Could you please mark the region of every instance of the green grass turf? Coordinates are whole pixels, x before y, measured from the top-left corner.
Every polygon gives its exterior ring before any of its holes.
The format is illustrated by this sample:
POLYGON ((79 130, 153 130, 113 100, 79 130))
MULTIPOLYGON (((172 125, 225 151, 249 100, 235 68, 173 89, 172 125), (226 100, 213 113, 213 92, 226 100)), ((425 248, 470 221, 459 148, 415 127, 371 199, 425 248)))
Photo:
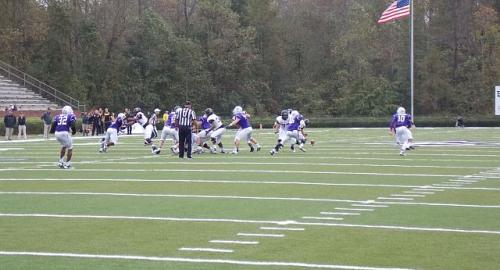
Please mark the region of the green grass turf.
MULTIPOLYGON (((140 137, 121 136, 118 145, 105 154, 97 154, 98 138, 75 139, 73 170, 62 170, 55 167, 59 146, 55 141, 45 141, 0 143, 0 214, 29 214, 88 215, 81 217, 28 217, 0 216, 0 251, 69 253, 104 255, 126 255, 215 259, 262 262, 297 262, 310 264, 421 269, 498 269, 500 260, 500 229, 500 165, 500 133, 498 129, 418 129, 414 134, 417 143, 424 144, 401 158, 397 148, 385 129, 309 129, 310 136, 317 142, 315 146, 307 145, 307 153, 293 153, 287 148, 274 157, 268 154, 276 139, 270 130, 254 131, 254 136, 264 145, 261 152, 249 154, 247 145, 241 147, 240 155, 195 155, 193 160, 180 160, 165 150, 158 156, 152 156, 140 137), (395 194, 411 194, 412 188, 440 184, 486 175, 491 177, 455 188, 451 187, 408 201, 377 199, 395 194), (355 216, 338 216, 344 220, 315 220, 302 217, 333 217, 319 212, 351 212, 334 208, 364 208, 350 203, 370 201, 391 202, 387 207, 363 212, 355 216), (143 220, 91 218, 87 216, 121 216, 183 218, 188 220, 143 220), (182 247, 234 249, 234 253, 219 253, 178 251, 182 247), (238 236, 238 232, 257 233, 284 233, 283 239, 238 236), (258 240, 259 245, 215 244, 209 240, 258 240), (304 231, 262 231, 261 226, 304 228, 304 231), (258 223, 219 221, 194 221, 195 218, 252 221, 258 223), (424 231, 417 228, 466 230, 470 232, 424 231), (267 223, 287 220, 308 224, 275 225, 267 223), (409 229, 366 227, 360 225, 397 226, 409 229), (358 227, 340 227, 329 224, 352 224, 358 227), (39 192, 60 192, 60 194, 43 194, 39 192), (443 141, 454 145, 444 147, 443 141), (463 146, 459 141, 471 144, 463 146)), ((21 256, 0 256, 0 269, 273 269, 301 269, 306 267, 232 265, 213 263, 139 261, 135 260, 21 256)), ((230 149, 234 130, 224 137, 225 148, 230 149)))

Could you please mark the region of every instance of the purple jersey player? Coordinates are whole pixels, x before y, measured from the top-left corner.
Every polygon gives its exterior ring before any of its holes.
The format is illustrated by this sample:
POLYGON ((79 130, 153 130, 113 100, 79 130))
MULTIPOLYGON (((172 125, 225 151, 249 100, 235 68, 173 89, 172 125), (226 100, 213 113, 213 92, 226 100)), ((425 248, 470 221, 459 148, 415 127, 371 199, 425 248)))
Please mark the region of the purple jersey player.
POLYGON ((125 114, 120 112, 114 122, 112 122, 112 123, 106 131, 105 136, 102 140, 101 146, 99 150, 100 153, 105 152, 107 152, 107 149, 111 146, 113 146, 117 144, 118 140, 118 131, 122 129, 124 118, 125 120, 125 114))
POLYGON ((51 133, 55 133, 55 136, 57 140, 62 146, 60 153, 60 158, 58 164, 59 168, 69 169, 73 166, 71 165, 72 151, 73 148, 71 134, 73 135, 76 133, 75 123, 76 121, 76 117, 73 113, 72 107, 68 106, 64 106, 62 109, 62 113, 54 117, 53 126, 52 124, 51 133), (64 162, 64 158, 66 155, 66 162, 64 162))
POLYGON ((241 106, 236 106, 233 110, 233 121, 226 127, 228 128, 232 126, 240 126, 235 136, 234 143, 235 147, 231 153, 236 155, 239 151, 240 142, 243 138, 247 142, 250 147, 250 151, 253 152, 256 147, 258 152, 262 148, 257 141, 252 137, 252 128, 249 119, 249 115, 245 112, 243 110, 241 106))
POLYGON ((407 114, 403 107, 399 107, 396 114, 393 115, 390 125, 390 133, 396 137, 396 141, 398 145, 401 145, 400 156, 404 156, 406 150, 414 149, 412 144, 413 138, 410 128, 414 127, 414 123, 413 123, 411 115, 407 114))
POLYGON ((171 147, 172 152, 175 153, 178 151, 178 131, 176 128, 174 119, 175 117, 175 111, 181 107, 177 106, 176 106, 168 116, 161 133, 160 140, 160 144, 158 148, 156 145, 152 145, 152 153, 155 154, 160 154, 166 139, 169 137, 171 137, 173 141, 173 145, 171 147))

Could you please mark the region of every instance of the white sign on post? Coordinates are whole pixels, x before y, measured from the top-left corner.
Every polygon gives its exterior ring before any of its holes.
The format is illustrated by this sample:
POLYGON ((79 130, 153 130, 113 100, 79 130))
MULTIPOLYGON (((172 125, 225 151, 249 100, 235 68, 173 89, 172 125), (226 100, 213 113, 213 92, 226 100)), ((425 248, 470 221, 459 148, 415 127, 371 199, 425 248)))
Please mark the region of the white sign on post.
POLYGON ((495 91, 495 114, 496 116, 500 116, 500 86, 496 86, 495 91))

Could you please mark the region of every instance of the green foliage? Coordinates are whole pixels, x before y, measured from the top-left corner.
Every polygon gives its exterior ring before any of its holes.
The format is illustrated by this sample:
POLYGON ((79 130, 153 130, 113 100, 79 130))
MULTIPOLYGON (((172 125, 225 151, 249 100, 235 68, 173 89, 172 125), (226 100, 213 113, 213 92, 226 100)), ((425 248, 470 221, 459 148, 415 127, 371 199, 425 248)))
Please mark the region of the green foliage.
MULTIPOLYGON (((308 115, 353 116, 386 116, 399 106, 409 107, 408 20, 404 19, 389 24, 377 25, 376 20, 387 4, 386 0, 360 1, 211 0, 163 1, 45 1, 25 0, 21 1, 5 1, 0 8, 0 57, 79 99, 89 107, 109 107, 115 111, 128 107, 161 108, 168 109, 190 98, 198 111, 210 106, 224 115, 236 105, 242 105, 258 116, 274 115, 286 107, 293 107, 308 115)), ((490 0, 415 1, 415 111, 416 115, 465 113, 479 115, 491 115, 493 108, 491 93, 500 76, 500 43, 499 4, 490 0)))

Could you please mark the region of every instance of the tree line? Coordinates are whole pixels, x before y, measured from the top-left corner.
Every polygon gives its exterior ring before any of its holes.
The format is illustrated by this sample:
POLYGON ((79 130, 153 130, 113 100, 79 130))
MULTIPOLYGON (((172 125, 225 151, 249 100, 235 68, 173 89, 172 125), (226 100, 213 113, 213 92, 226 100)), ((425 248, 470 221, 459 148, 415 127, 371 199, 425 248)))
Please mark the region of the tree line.
MULTIPOLYGON (((0 58, 45 81, 91 107, 105 106, 115 110, 134 106, 169 109, 188 98, 200 109, 211 107, 222 114, 229 114, 234 105, 244 105, 249 112, 262 116, 276 114, 283 108, 295 108, 308 115, 325 116, 380 116, 393 112, 398 105, 409 105, 409 27, 408 18, 384 25, 376 24, 379 15, 393 0, 75 0, 0 0, 0 58)), ((415 114, 460 114, 491 115, 493 111, 493 88, 499 83, 500 43, 499 0, 415 0, 415 114)))

